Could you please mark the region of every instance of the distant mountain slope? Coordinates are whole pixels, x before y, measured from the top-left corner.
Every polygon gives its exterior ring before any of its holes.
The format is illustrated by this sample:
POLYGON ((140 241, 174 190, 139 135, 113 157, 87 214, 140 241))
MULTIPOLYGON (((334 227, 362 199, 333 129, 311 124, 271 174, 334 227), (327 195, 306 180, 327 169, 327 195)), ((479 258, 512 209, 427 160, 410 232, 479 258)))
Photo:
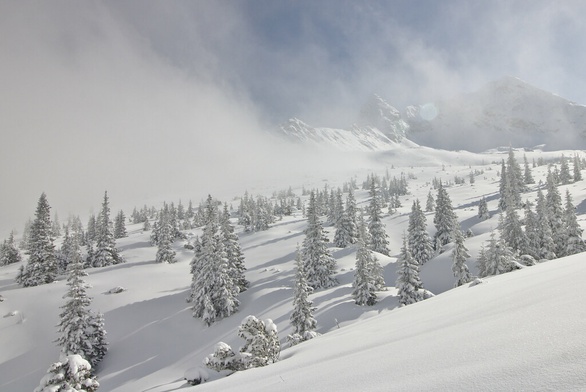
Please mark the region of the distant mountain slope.
POLYGON ((576 104, 554 94, 532 86, 522 80, 512 77, 506 77, 488 84, 478 91, 432 104, 410 107, 405 111, 404 116, 410 124, 409 138, 420 144, 437 148, 450 149, 464 149, 472 151, 479 151, 510 144, 520 147, 531 147, 535 145, 545 144, 548 150, 571 148, 586 148, 586 106, 576 104))

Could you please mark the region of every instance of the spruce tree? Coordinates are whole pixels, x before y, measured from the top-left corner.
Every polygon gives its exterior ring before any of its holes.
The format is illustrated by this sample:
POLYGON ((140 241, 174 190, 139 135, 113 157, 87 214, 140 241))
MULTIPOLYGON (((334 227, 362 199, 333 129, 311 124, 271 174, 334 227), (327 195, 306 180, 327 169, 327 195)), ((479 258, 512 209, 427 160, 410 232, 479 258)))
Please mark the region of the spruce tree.
POLYGON ((553 174, 549 172, 547 179, 546 187, 547 187, 546 201, 547 213, 547 218, 551 228, 552 238, 555 245, 554 252, 558 258, 566 255, 566 228, 564 225, 564 214, 561 196, 555 182, 553 174))
POLYGON ((564 213, 564 224, 566 235, 566 246, 565 255, 572 255, 586 251, 586 245, 582 237, 583 231, 577 221, 576 213, 569 190, 566 190, 566 201, 564 213))
POLYGON ((576 155, 575 154, 573 161, 573 176, 574 182, 580 181, 582 180, 581 169, 581 165, 580 158, 576 155))
POLYGON ((418 198, 413 203, 408 225, 408 245, 414 258, 421 266, 432 258, 434 253, 432 241, 427 231, 427 224, 425 215, 421 209, 418 198))
POLYGON ((29 242, 27 246, 27 252, 29 256, 28 262, 22 274, 19 278, 20 283, 25 287, 38 285, 55 281, 58 273, 58 268, 52 234, 52 228, 50 216, 50 207, 44 192, 39 199, 35 215, 35 219, 32 224, 29 236, 29 242))
POLYGON ((457 280, 454 287, 458 287, 471 281, 472 277, 466 264, 466 260, 470 257, 468 250, 464 244, 464 237, 460 229, 455 231, 454 247, 452 253, 452 258, 453 262, 452 269, 454 276, 457 280))
POLYGON ((453 233, 458 227, 457 217, 453 210, 450 197, 440 181, 436 201, 436 211, 434 219, 434 224, 436 228, 435 241, 437 251, 440 251, 441 247, 453 241, 453 233))
POLYGON ((485 259, 483 268, 479 268, 481 271, 479 275, 481 277, 506 273, 519 268, 519 264, 513 250, 506 244, 502 238, 496 238, 494 231, 493 231, 484 254, 485 259))
POLYGON ((525 234, 527 238, 527 254, 538 260, 541 258, 540 252, 541 248, 541 243, 539 229, 539 223, 536 214, 532 211, 531 206, 528 199, 525 204, 524 214, 525 228, 525 234))
POLYGON ((53 363, 47 371, 47 374, 42 378, 38 387, 34 389, 34 392, 94 392, 98 390, 99 384, 92 372, 92 368, 89 362, 79 355, 61 356, 58 362, 53 363))
POLYGON ((294 285, 294 289, 293 310, 290 317, 291 324, 294 330, 294 334, 288 339, 293 342, 298 343, 302 341, 310 339, 316 336, 315 330, 317 326, 317 322, 313 315, 312 301, 309 299, 309 295, 314 290, 309 286, 301 257, 301 253, 298 247, 296 254, 295 264, 296 270, 294 285))
POLYGON ((354 275, 353 290, 352 295, 357 305, 365 306, 373 306, 377 301, 375 279, 373 272, 370 267, 373 263, 374 256, 371 250, 367 248, 361 238, 358 242, 358 247, 356 255, 356 266, 354 275))
POLYGON ((158 228, 157 244, 158 248, 156 256, 156 263, 173 263, 177 260, 175 258, 176 252, 172 249, 173 237, 173 230, 169 208, 166 202, 163 209, 160 213, 158 228))
POLYGON ((14 234, 15 233, 11 232, 8 238, 3 243, 0 247, 0 266, 2 266, 20 262, 22 259, 20 252, 16 246, 14 239, 14 234))
POLYGON ((528 162, 526 155, 524 155, 524 174, 523 178, 524 182, 527 185, 536 183, 532 175, 531 169, 528 162))
POLYGON ((219 218, 216 204, 209 195, 205 207, 204 219, 206 223, 201 238, 201 244, 195 253, 191 268, 193 274, 190 297, 194 317, 201 318, 208 327, 218 320, 229 316, 237 311, 239 304, 237 297, 239 290, 237 286, 232 280, 229 274, 228 261, 219 225, 219 218))
POLYGON ((114 237, 117 239, 127 237, 126 222, 126 218, 124 213, 121 209, 116 216, 114 224, 114 237))
POLYGON ((555 253, 556 249, 556 245, 553 238, 552 227, 549 221, 549 214, 546 201, 542 191, 539 189, 537 193, 537 202, 536 206, 537 224, 538 229, 540 246, 539 247, 539 259, 551 260, 557 257, 555 253))
POLYGON ((232 281, 238 288, 239 292, 245 291, 248 287, 250 283, 246 280, 245 275, 246 270, 245 263, 245 259, 239 243, 238 236, 235 232, 234 227, 230 222, 230 214, 228 210, 228 205, 224 203, 224 208, 223 213, 220 218, 220 224, 226 256, 228 261, 228 272, 232 281))
POLYGON ((110 217, 109 199, 106 191, 105 193, 101 211, 98 217, 96 225, 96 251, 94 259, 94 267, 102 267, 122 263, 125 261, 120 255, 115 245, 114 235, 112 229, 112 224, 110 217))
POLYGON ((505 161, 503 159, 501 162, 501 166, 499 186, 499 191, 500 197, 498 206, 501 211, 504 211, 506 208, 506 195, 508 191, 507 173, 505 161))
POLYGON ((561 160, 559 178, 559 180, 563 186, 571 183, 572 182, 572 178, 567 160, 563 154, 562 153, 561 160))
POLYGON ((382 221, 382 202, 380 198, 380 194, 374 176, 373 176, 370 182, 370 187, 369 191, 370 195, 370 201, 369 210, 370 218, 368 227, 371 238, 370 241, 370 249, 374 251, 388 256, 390 253, 388 236, 382 221))
POLYGON ((245 340, 245 344, 241 347, 240 352, 247 354, 245 361, 248 367, 261 367, 278 361, 281 349, 276 326, 271 319, 261 320, 251 315, 244 319, 239 328, 238 336, 245 340))
POLYGON ((407 244, 407 241, 404 235, 403 239, 403 243, 398 260, 398 266, 396 286, 398 293, 400 306, 408 305, 425 299, 422 286, 422 283, 419 276, 419 265, 415 259, 412 256, 407 244))
POLYGON ((88 220, 86 232, 86 238, 88 242, 95 241, 97 237, 96 236, 96 229, 97 231, 96 224, 97 226, 95 215, 91 214, 88 220))
POLYGON ((426 212, 433 212, 435 207, 435 200, 431 191, 431 189, 428 193, 427 199, 426 202, 426 212))
POLYGON ((316 206, 317 200, 313 190, 310 195, 310 199, 307 214, 308 225, 305 231, 305 238, 302 245, 302 258, 304 262, 304 268, 307 274, 308 284, 314 289, 332 287, 338 283, 334 277, 336 266, 336 262, 329 252, 326 245, 327 239, 317 213, 316 206))
POLYGON ((480 200, 478 208, 478 215, 477 215, 480 220, 486 220, 490 218, 490 215, 487 204, 486 200, 484 197, 480 200))
POLYGON ((502 238, 509 247, 521 254, 528 254, 528 240, 521 226, 521 223, 514 204, 507 199, 506 207, 503 224, 501 228, 502 238))

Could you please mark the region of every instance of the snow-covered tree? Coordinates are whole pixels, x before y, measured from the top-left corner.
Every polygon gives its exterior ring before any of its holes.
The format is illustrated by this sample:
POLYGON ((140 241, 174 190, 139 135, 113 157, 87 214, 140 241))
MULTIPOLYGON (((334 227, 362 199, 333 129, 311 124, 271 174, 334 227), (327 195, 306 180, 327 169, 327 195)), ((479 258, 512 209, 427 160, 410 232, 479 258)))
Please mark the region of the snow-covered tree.
POLYGON ((494 231, 493 230, 488 245, 484 252, 484 256, 483 265, 479 265, 479 277, 502 274, 521 268, 516 256, 512 249, 506 244, 502 238, 496 238, 494 231))
POLYGON ((547 177, 547 181, 546 185, 547 191, 546 195, 547 219, 551 227, 552 239, 555 245, 555 249, 554 251, 557 257, 561 257, 566 256, 566 228, 564 225, 564 214, 561 196, 555 182, 554 175, 550 172, 547 177))
POLYGON ((125 261, 119 253, 115 245, 114 235, 112 229, 112 223, 110 219, 110 214, 109 199, 106 191, 105 193, 101 211, 97 219, 96 226, 96 251, 94 259, 94 267, 102 267, 122 263, 125 261))
POLYGON ((261 367, 278 361, 280 354, 281 348, 278 336, 277 328, 271 319, 261 320, 251 315, 244 319, 239 328, 238 336, 245 340, 245 344, 241 347, 240 352, 250 354, 244 359, 248 367, 261 367))
POLYGON ((570 255, 586 251, 586 245, 582 237, 583 231, 577 221, 576 213, 569 190, 566 190, 566 201, 564 213, 564 223, 566 238, 566 246, 565 255, 570 255))
POLYGON ((464 237, 460 230, 455 231, 454 247, 452 253, 452 261, 453 259, 452 270, 454 276, 457 280, 454 287, 458 287, 471 281, 472 277, 466 264, 466 260, 471 257, 470 256, 466 247, 464 243, 464 237))
POLYGON ((305 238, 302 245, 302 259, 304 263, 304 268, 307 275, 308 284, 314 289, 331 287, 338 283, 334 277, 336 266, 336 261, 331 255, 326 245, 328 241, 317 213, 316 208, 316 197, 313 190, 310 195, 310 199, 307 214, 308 225, 305 231, 305 238))
POLYGON ((582 180, 581 169, 582 169, 580 159, 577 154, 576 156, 575 154, 573 161, 573 176, 574 182, 580 181, 582 180))
POLYGON ((377 301, 375 279, 373 272, 370 267, 373 263, 374 256, 371 250, 367 248, 361 238, 358 242, 358 247, 356 255, 356 266, 354 275, 353 290, 352 295, 357 305, 365 306, 373 306, 377 301))
POLYGON ((293 310, 290 317, 291 324, 295 332, 288 338, 292 342, 299 343, 299 342, 310 339, 316 336, 315 330, 317 326, 317 322, 313 315, 313 311, 312 302, 309 297, 313 290, 308 284, 301 256, 299 248, 296 254, 297 255, 295 260, 296 272, 294 284, 294 289, 293 310))
POLYGON ((415 259, 412 256, 407 244, 407 241, 404 235, 403 239, 403 243, 398 260, 398 266, 396 286, 398 293, 400 306, 403 306, 418 302, 426 298, 426 296, 419 275, 419 265, 415 259))
POLYGON ((413 203, 408 225, 408 244, 413 256, 419 265, 423 265, 433 257, 434 253, 432 241, 427 231, 427 223, 425 215, 421 209, 418 198, 413 203))
POLYGON ((537 193, 536 215, 537 217, 537 227, 539 235, 539 240, 540 244, 539 249, 539 259, 551 260, 556 258, 556 245, 553 238, 552 227, 549 221, 549 213, 546 201, 542 191, 539 189, 537 193))
POLYGON ((373 175, 371 179, 369 192, 370 194, 370 202, 368 211, 370 216, 368 227, 370 235, 371 236, 369 245, 371 250, 388 256, 390 253, 388 236, 384 225, 382 221, 382 200, 381 202, 378 186, 373 175))
POLYGON ((99 384, 95 376, 92 375, 91 367, 90 363, 79 355, 64 355, 47 370, 47 374, 42 378, 38 387, 34 389, 34 392, 94 392, 98 390, 99 384))
POLYGON ((52 234, 52 226, 50 216, 50 207, 44 192, 39 199, 34 220, 31 227, 27 248, 27 252, 29 256, 28 262, 22 273, 19 277, 18 282, 24 286, 34 286, 46 283, 51 283, 56 279, 58 272, 58 268, 52 234))
POLYGON ((157 245, 158 247, 156 255, 156 262, 161 263, 173 263, 177 260, 175 258, 176 252, 172 249, 173 237, 173 230, 171 219, 171 214, 169 210, 169 206, 165 203, 163 209, 159 214, 159 218, 157 230, 157 245))
POLYGON ((238 287, 232 280, 229 273, 228 261, 223 240, 219 226, 219 218, 216 204, 209 195, 205 207, 205 225, 201 239, 201 244, 196 250, 191 267, 193 275, 189 300, 193 303, 192 309, 194 317, 202 319, 207 326, 218 320, 229 316, 237 311, 239 304, 237 297, 239 291, 238 287))
POLYGON ((0 246, 0 266, 2 266, 20 262, 22 259, 20 252, 18 249, 14 240, 14 234, 12 231, 9 236, 0 246))
POLYGON ((431 189, 428 193, 427 199, 426 202, 426 212, 433 212, 435 208, 435 200, 433 196, 431 189))
POLYGON ((521 226, 521 223, 515 205, 507 199, 504 217, 503 225, 501 228, 501 237, 508 246, 521 254, 528 254, 528 240, 521 226))
POLYGON ((539 231, 539 223, 536 214, 531 210, 531 205, 527 199, 525 206, 524 213, 525 231, 525 235, 527 239, 527 248, 526 253, 535 259, 539 260, 541 258, 540 253, 541 247, 541 243, 539 231))
POLYGON ((238 288, 240 292, 246 291, 250 283, 246 280, 245 275, 246 268, 245 265, 245 259, 239 243, 238 236, 235 232, 234 227, 230 221, 230 214, 228 210, 228 205, 224 203, 224 210, 220 217, 220 227, 223 239, 224 246, 228 263, 228 272, 232 281, 238 288))
POLYGON ((87 296, 86 289, 89 287, 82 278, 87 275, 83 269, 81 254, 77 240, 74 240, 70 252, 72 258, 69 264, 69 274, 67 279, 69 288, 64 297, 68 301, 61 307, 62 311, 60 315, 59 331, 60 335, 56 342, 61 348, 62 354, 67 355, 78 354, 95 366, 102 358, 106 350, 105 333, 103 326, 103 318, 99 321, 100 316, 93 314, 90 309, 91 298, 87 296))
POLYGON ((126 222, 126 218, 124 213, 121 209, 116 216, 115 218, 114 227, 114 237, 117 239, 127 237, 126 222))
POLYGON ((436 228, 435 243, 438 248, 435 249, 439 251, 441 247, 449 243, 453 240, 453 234, 458 226, 457 217, 453 210, 451 200, 447 192, 440 181, 436 201, 436 211, 434 219, 434 224, 436 228))
POLYGON ((96 219, 94 214, 91 214, 88 220, 86 232, 86 238, 88 242, 94 241, 96 240, 97 224, 96 219))
POLYGON ((566 158, 565 158, 564 154, 562 154, 561 159, 559 176, 559 180, 562 185, 566 185, 571 183, 572 181, 572 174, 571 176, 569 165, 566 158))
POLYGON ((484 197, 480 200, 478 208, 478 215, 477 215, 480 220, 486 220, 490 218, 490 213, 488 209, 487 203, 485 198, 484 197))
POLYGON ((524 182, 527 185, 536 183, 532 175, 531 169, 528 162, 526 155, 524 155, 524 174, 523 178, 524 182))
POLYGON ((213 370, 218 371, 228 370, 234 372, 244 370, 248 367, 244 360, 248 358, 248 355, 243 355, 239 352, 235 352, 229 345, 223 342, 218 342, 214 348, 214 352, 206 357, 203 362, 205 366, 213 370))

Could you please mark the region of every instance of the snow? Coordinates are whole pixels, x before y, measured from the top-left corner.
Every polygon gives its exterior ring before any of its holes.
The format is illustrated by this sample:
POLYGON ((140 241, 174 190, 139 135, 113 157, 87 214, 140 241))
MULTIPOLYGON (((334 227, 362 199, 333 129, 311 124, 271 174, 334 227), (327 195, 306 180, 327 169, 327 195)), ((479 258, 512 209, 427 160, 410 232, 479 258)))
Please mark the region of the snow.
MULTIPOLYGON (((196 387, 198 391, 238 391, 421 390, 586 390, 586 340, 585 293, 581 288, 586 276, 586 265, 581 254, 544 263, 507 274, 482 279, 482 283, 452 289, 455 281, 451 271, 451 244, 421 268, 422 285, 437 296, 399 309, 395 286, 398 254, 413 200, 425 201, 433 179, 452 180, 455 175, 466 178, 471 169, 485 170, 474 183, 446 187, 463 230, 471 229, 476 235, 465 242, 471 256, 467 263, 473 276, 477 271, 474 261, 481 246, 498 223, 497 202, 499 161, 507 155, 497 152, 477 154, 401 145, 392 150, 371 153, 372 162, 351 172, 325 177, 321 171, 258 186, 268 194, 290 184, 298 195, 302 186, 322 188, 326 177, 330 186, 339 186, 356 174, 359 185, 371 171, 383 176, 387 167, 391 176, 410 173, 409 195, 400 198, 402 205, 395 214, 382 216, 390 240, 391 256, 377 254, 389 290, 377 293, 378 303, 370 308, 355 305, 351 295, 357 249, 329 247, 336 262, 339 285, 311 293, 320 336, 287 349, 286 337, 293 332, 288 319, 292 310, 295 250, 303 240, 306 220, 298 213, 274 224, 267 232, 245 233, 237 226, 251 288, 239 296, 241 306, 238 313, 208 327, 191 315, 190 305, 185 301, 190 287, 189 263, 194 253, 177 240, 173 245, 177 260, 175 264, 156 264, 155 259, 157 248, 149 245, 150 232, 142 233, 142 224, 128 226, 129 236, 116 242, 127 263, 87 270, 88 295, 93 297, 92 310, 104 312, 109 351, 96 370, 102 392, 144 391, 157 392, 192 388, 183 377, 197 370, 219 341, 237 349, 243 342, 237 335, 241 320, 248 315, 273 320, 283 346, 279 362, 225 377, 207 369, 209 381, 196 387), (477 202, 484 196, 492 218, 481 222, 477 217, 477 202), (115 286, 126 289, 118 295, 106 294, 115 286)), ((19 264, 0 267, 0 316, 16 312, 14 316, 0 318, 0 391, 15 392, 34 390, 49 366, 60 358, 56 344, 58 317, 67 289, 64 275, 55 283, 23 289, 14 283, 19 264), (26 323, 19 322, 19 315, 26 315, 26 323)), ((578 208, 578 222, 586 226, 586 181, 581 182, 560 187, 560 194, 569 189, 578 208)), ((574 155, 578 151, 526 152, 529 162, 540 157, 548 159, 574 155)), ((368 206, 368 190, 356 190, 357 207, 368 206)), ((536 181, 545 180, 546 165, 532 170, 536 181)), ((426 213, 429 232, 434 235, 433 213, 426 213)), ((537 184, 522 199, 535 200, 537 184)), ((332 241, 335 228, 326 226, 332 241)), ((189 231, 200 236, 201 229, 189 231)))

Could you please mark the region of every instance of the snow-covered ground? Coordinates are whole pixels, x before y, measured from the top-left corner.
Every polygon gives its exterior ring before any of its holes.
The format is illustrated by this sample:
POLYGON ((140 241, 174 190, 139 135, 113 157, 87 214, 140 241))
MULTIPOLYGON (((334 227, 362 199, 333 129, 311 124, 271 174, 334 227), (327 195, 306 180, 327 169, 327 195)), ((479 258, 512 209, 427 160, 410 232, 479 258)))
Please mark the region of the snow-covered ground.
MULTIPOLYGON (((330 248, 338 264, 339 286, 312 293, 320 338, 282 351, 281 361, 262 369, 253 369, 191 388, 183 379, 184 371, 200 364, 220 340, 236 348, 242 344, 236 333, 240 323, 248 314, 275 321, 283 344, 291 330, 289 323, 293 295, 294 255, 297 244, 303 241, 306 222, 299 213, 277 222, 269 230, 256 233, 239 233, 251 287, 240 296, 241 306, 236 314, 209 327, 193 317, 186 299, 191 281, 189 266, 192 254, 180 240, 174 244, 178 260, 176 264, 155 264, 156 248, 149 245, 149 233, 143 233, 139 224, 128 226, 129 236, 116 242, 128 263, 88 271, 89 295, 93 296, 92 310, 104 312, 110 350, 96 372, 103 391, 142 391, 157 392, 187 389, 255 391, 262 390, 426 390, 586 390, 586 339, 581 337, 586 330, 585 297, 580 285, 586 278, 586 265, 581 254, 487 279, 480 285, 451 290, 454 284, 449 251, 431 260, 420 271, 424 286, 439 296, 404 308, 397 308, 395 281, 396 259, 407 224, 412 201, 417 198, 424 204, 434 178, 453 181, 455 175, 466 178, 466 184, 451 186, 447 189, 463 229, 471 229, 476 235, 465 242, 472 256, 467 263, 475 274, 475 259, 480 247, 498 223, 498 215, 482 222, 476 217, 478 200, 484 196, 492 213, 497 211, 500 160, 507 157, 504 153, 476 154, 435 150, 413 146, 378 153, 372 163, 345 175, 338 172, 328 177, 321 171, 287 179, 271 188, 272 182, 258 187, 268 194, 290 185, 297 194, 305 187, 337 187, 355 175, 360 185, 370 170, 383 176, 387 167, 391 176, 409 175, 409 195, 400 198, 403 205, 395 214, 384 217, 393 257, 378 255, 390 290, 379 293, 379 302, 373 307, 357 307, 351 298, 355 248, 330 248), (483 171, 472 185, 467 182, 470 170, 483 171), (127 289, 119 294, 106 294, 117 285, 127 289)), ((58 317, 66 289, 64 277, 56 283, 23 289, 13 282, 19 265, 0 267, 0 337, 0 391, 28 391, 36 387, 50 365, 60 357, 56 344, 58 317)), ((561 194, 570 189, 583 227, 586 210, 586 181, 560 187, 561 194)), ((558 158, 562 152, 527 152, 528 160, 558 158)), ((546 165, 532 170, 536 181, 545 180, 546 165)), ((359 207, 368 201, 367 191, 355 192, 359 207)), ((433 213, 426 213, 429 230, 433 233, 433 213)), ((534 201, 536 186, 522 197, 534 201)), ((245 189, 234 189, 234 194, 242 194, 245 189)), ((576 152, 564 151, 567 158, 576 152)), ((333 228, 327 228, 332 239, 333 228)))

